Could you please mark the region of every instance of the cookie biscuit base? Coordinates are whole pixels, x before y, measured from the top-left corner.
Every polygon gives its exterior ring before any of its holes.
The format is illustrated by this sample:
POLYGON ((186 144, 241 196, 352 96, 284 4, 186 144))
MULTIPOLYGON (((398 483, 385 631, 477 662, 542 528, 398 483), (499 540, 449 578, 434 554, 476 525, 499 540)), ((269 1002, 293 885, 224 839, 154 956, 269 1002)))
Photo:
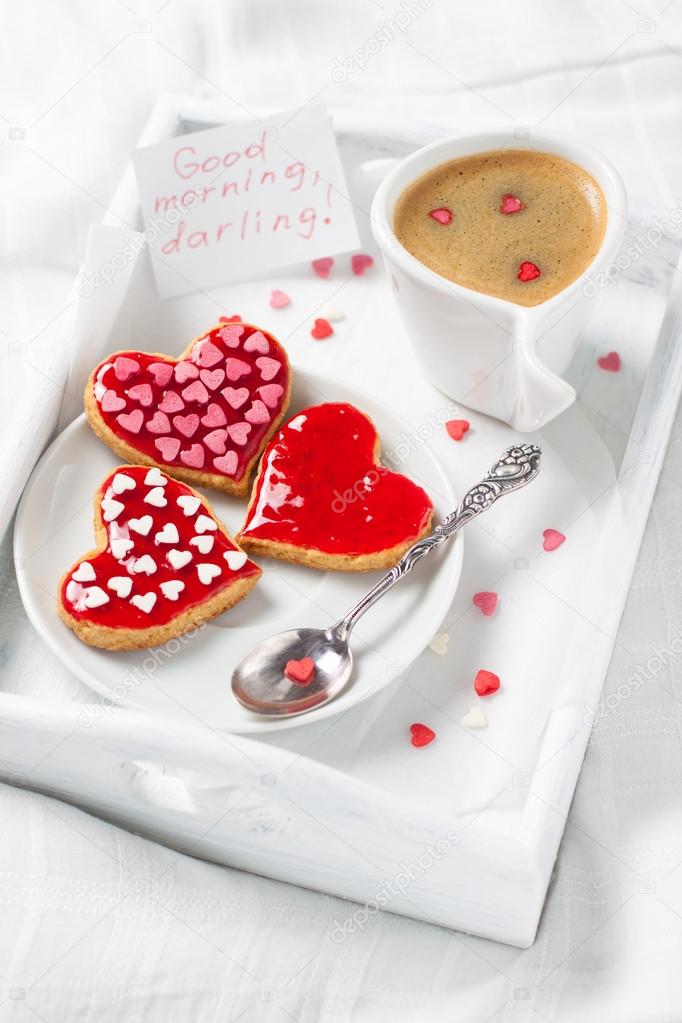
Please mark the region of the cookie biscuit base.
MULTIPOLYGON (((101 361, 90 374, 84 392, 84 408, 87 419, 96 436, 119 456, 132 464, 155 466, 172 477, 193 486, 203 486, 218 490, 229 495, 242 497, 248 494, 253 470, 262 453, 286 415, 290 401, 292 373, 286 350, 279 344, 287 370, 287 385, 280 412, 272 421, 259 447, 246 467, 242 480, 236 481, 224 475, 172 465, 156 460, 129 444, 110 429, 102 417, 94 393, 95 375, 100 366, 101 361)), ((172 358, 176 363, 186 358, 194 345, 220 325, 216 325, 198 335, 178 357, 171 356, 167 353, 151 352, 146 354, 165 360, 172 358)), ((106 360, 129 354, 132 349, 124 349, 110 353, 106 360)), ((256 325, 244 322, 242 326, 261 330, 256 325)))
MULTIPOLYGON (((261 569, 248 578, 238 578, 208 600, 182 612, 166 624, 138 629, 117 628, 105 626, 82 620, 70 614, 60 597, 65 583, 82 562, 95 556, 106 548, 108 540, 107 533, 100 514, 101 490, 102 483, 117 471, 124 472, 131 466, 121 465, 109 471, 97 488, 93 499, 95 547, 84 554, 63 574, 59 581, 57 594, 57 612, 61 620, 85 643, 90 646, 115 651, 142 649, 163 644, 201 626, 230 608, 244 598, 258 581, 262 573, 261 569)), ((206 499, 196 494, 218 525, 218 530, 240 549, 206 499)))
MULTIPOLYGON (((419 533, 393 547, 366 554, 334 554, 312 547, 306 547, 254 537, 245 536, 240 530, 235 539, 246 552, 323 570, 352 571, 360 572, 392 568, 407 550, 431 531, 433 510, 430 510, 425 526, 419 533)), ((260 469, 260 464, 254 481, 245 521, 247 521, 257 496, 257 488, 260 469)), ((381 466, 380 455, 380 439, 377 431, 374 453, 374 461, 377 466, 381 466)), ((370 417, 363 413, 370 422, 375 426, 370 417)))

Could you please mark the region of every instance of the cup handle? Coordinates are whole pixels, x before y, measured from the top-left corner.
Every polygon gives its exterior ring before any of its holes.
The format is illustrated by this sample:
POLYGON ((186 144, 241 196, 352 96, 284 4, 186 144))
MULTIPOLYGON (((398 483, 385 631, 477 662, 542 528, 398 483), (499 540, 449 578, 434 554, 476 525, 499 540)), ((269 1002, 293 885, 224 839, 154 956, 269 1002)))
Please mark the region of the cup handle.
POLYGON ((510 360, 510 372, 505 373, 507 408, 511 410, 508 421, 512 427, 520 432, 528 433, 536 431, 569 407, 576 400, 576 393, 573 387, 546 367, 537 357, 534 330, 524 317, 515 322, 510 360))

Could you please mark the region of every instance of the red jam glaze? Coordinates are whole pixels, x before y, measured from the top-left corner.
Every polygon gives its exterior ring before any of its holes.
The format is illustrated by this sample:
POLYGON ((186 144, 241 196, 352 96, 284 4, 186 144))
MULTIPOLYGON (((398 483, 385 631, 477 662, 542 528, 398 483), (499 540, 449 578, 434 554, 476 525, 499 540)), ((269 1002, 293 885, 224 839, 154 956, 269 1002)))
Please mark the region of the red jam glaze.
POLYGON ((259 568, 244 556, 221 530, 207 528, 200 516, 216 521, 202 501, 193 511, 193 502, 183 507, 177 504, 178 498, 195 498, 191 489, 154 468, 139 466, 121 466, 107 477, 98 492, 101 503, 98 514, 107 531, 107 548, 98 554, 80 562, 64 580, 60 594, 64 607, 74 618, 113 628, 138 629, 164 625, 183 612, 208 600, 239 579, 258 574, 259 568), (86 590, 99 586, 109 600, 98 607, 85 607, 86 590), (121 597, 108 583, 115 577, 132 580, 132 589, 121 597), (175 568, 168 559, 170 551, 191 552, 191 561, 175 568), (160 584, 180 582, 185 585, 175 601, 163 593, 160 584), (198 565, 216 565, 220 571, 207 584, 200 579, 198 565), (156 598, 149 613, 131 602, 136 595, 143 597, 152 592, 156 598), (157 569, 151 573, 133 571, 136 562, 147 556, 153 559, 157 569), (115 477, 126 477, 134 481, 135 488, 116 493, 112 484, 115 477), (131 527, 131 520, 141 520, 150 515, 153 523, 145 536, 131 527), (203 553, 190 541, 196 537, 213 537, 211 551, 203 553), (96 578, 73 582, 73 573, 83 574, 83 563, 91 565, 96 578), (150 473, 160 476, 166 481, 162 487, 144 482, 150 473), (243 565, 232 569, 223 555, 234 551, 234 563, 244 560, 243 565), (166 499, 166 507, 159 507, 144 500, 154 490, 153 499, 166 499), (111 549, 116 540, 124 542, 118 548, 125 547, 127 539, 134 542, 129 550, 111 549), (169 525, 175 527, 178 537, 170 529, 166 537, 157 538, 169 525), (115 519, 105 523, 106 510, 117 513, 115 519), (109 501, 120 502, 122 509, 109 505, 109 501))
POLYGON ((241 481, 251 460, 256 456, 273 419, 280 414, 288 389, 289 371, 284 350, 272 335, 246 323, 219 324, 196 342, 183 360, 133 350, 117 353, 100 364, 93 375, 94 395, 100 414, 109 429, 125 442, 162 465, 182 467, 226 476, 235 481, 241 481))
POLYGON ((317 550, 334 555, 361 555, 386 550, 417 537, 427 522, 433 505, 424 490, 402 475, 392 472, 375 461, 377 434, 371 420, 350 404, 330 403, 311 407, 299 413, 281 428, 266 449, 260 467, 255 494, 242 535, 317 550))

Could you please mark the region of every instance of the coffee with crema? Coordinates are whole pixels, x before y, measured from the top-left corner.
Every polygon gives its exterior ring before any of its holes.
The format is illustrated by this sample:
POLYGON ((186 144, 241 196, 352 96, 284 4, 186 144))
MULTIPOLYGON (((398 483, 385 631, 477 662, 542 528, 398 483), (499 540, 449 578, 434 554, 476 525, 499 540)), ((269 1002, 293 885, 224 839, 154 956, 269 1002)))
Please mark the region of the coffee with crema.
POLYGON ((582 168, 558 156, 529 150, 498 150, 460 158, 438 166, 408 186, 400 196, 395 207, 393 228, 399 242, 418 260, 440 275, 467 288, 526 306, 535 306, 562 291, 586 269, 599 249, 604 235, 607 215, 604 194, 595 180, 582 168))

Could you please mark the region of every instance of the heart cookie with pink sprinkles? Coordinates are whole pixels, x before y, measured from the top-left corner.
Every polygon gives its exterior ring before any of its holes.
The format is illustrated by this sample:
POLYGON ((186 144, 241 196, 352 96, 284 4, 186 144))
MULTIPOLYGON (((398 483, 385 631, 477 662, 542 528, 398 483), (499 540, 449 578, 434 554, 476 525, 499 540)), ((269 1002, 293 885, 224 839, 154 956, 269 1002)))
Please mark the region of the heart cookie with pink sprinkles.
POLYGON ((178 360, 164 354, 127 350, 115 352, 97 366, 89 378, 85 392, 85 412, 95 433, 123 459, 163 468, 176 478, 236 495, 248 493, 250 475, 263 449, 283 418, 290 400, 291 373, 286 353, 274 336, 248 323, 218 324, 192 342, 178 360))
POLYGON ((171 478, 156 467, 124 464, 111 471, 97 489, 94 499, 95 549, 88 551, 62 576, 58 590, 57 610, 62 620, 87 645, 114 650, 135 649, 159 645, 202 625, 244 598, 258 580, 262 572, 233 541, 204 498, 187 485, 171 478))

